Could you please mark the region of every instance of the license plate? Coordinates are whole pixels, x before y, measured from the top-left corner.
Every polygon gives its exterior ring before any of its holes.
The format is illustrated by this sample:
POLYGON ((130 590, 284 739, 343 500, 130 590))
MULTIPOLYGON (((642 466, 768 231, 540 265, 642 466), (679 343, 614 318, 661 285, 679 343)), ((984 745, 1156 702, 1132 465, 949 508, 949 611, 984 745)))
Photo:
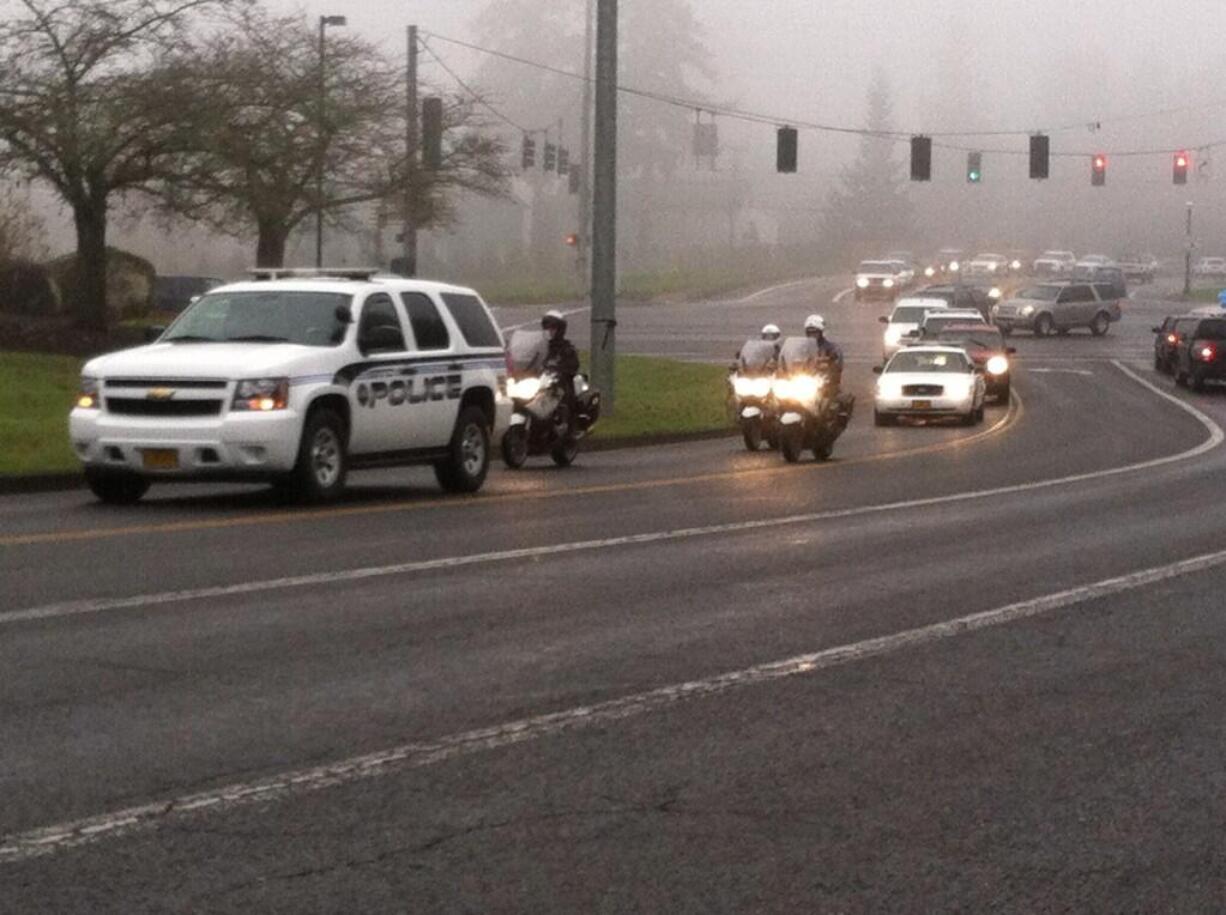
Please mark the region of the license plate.
POLYGON ((177 470, 179 466, 179 456, 177 450, 171 449, 144 449, 142 453, 144 468, 152 470, 177 470))
POLYGON ((932 404, 931 400, 912 400, 912 407, 915 409, 927 410, 932 408, 932 404))

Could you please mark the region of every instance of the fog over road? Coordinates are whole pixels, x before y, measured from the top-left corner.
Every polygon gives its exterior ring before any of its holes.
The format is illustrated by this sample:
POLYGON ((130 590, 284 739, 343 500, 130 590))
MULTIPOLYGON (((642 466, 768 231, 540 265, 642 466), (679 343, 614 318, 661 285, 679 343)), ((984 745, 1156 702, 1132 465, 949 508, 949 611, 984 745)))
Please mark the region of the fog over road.
MULTIPOLYGON (((622 350, 722 363, 767 320, 793 333, 816 310, 845 349, 858 412, 830 463, 787 466, 776 453, 746 454, 735 439, 587 454, 571 470, 496 471, 477 498, 441 498, 428 471, 360 474, 339 506, 286 510, 259 488, 160 487, 135 508, 102 508, 78 492, 0 498, 0 912, 209 911, 1211 910, 1223 899, 1223 702, 1226 698, 1226 523, 1215 502, 1225 464, 1226 393, 1186 394, 1152 372, 1152 327, 1165 308, 1141 291, 1107 337, 1011 338, 1019 350, 1013 404, 991 407, 982 427, 872 427, 871 393, 884 307, 852 301, 845 278, 822 278, 708 302, 623 307, 618 332, 622 350)), ((503 326, 534 320, 538 309, 500 309, 503 326)), ((572 318, 582 345, 587 315, 572 318)))

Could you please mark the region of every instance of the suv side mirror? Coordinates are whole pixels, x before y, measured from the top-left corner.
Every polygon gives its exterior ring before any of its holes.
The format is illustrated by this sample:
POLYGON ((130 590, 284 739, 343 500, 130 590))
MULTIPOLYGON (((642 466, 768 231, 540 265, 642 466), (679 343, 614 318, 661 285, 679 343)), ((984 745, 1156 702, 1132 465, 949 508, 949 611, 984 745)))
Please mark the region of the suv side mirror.
POLYGON ((884 324, 888 324, 890 319, 886 316, 881 316, 878 318, 878 322, 884 324))
POLYGON ((1164 332, 1160 326, 1151 327, 1151 331, 1156 334, 1164 332))
POLYGON ((166 332, 166 327, 161 325, 151 325, 144 328, 144 341, 149 344, 156 341, 166 332))
POLYGON ((884 370, 884 366, 880 365, 874 365, 872 368, 872 372, 877 375, 882 374, 884 370))

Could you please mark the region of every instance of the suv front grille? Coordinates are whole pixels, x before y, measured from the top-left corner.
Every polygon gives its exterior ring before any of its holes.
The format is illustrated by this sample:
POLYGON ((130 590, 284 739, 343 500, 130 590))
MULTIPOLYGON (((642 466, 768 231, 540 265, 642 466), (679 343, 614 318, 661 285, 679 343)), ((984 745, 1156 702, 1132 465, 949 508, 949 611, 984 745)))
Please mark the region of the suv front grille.
POLYGON ((184 417, 220 415, 223 400, 151 400, 140 398, 112 397, 107 396, 105 400, 107 411, 113 414, 139 416, 161 416, 184 417))
POLYGON ((105 381, 105 386, 109 389, 123 388, 128 389, 136 388, 140 389, 166 387, 184 389, 224 390, 228 384, 225 380, 203 379, 167 379, 145 378, 110 378, 105 381))

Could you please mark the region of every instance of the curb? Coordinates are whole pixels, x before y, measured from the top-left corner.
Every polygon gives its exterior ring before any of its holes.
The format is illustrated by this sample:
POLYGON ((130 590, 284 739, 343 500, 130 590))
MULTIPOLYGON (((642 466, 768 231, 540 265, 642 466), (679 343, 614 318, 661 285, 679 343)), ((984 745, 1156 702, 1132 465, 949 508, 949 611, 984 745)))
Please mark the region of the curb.
MULTIPOLYGON (((684 433, 650 435, 608 440, 585 440, 581 449, 586 452, 600 452, 713 440, 736 436, 736 428, 728 428, 684 433)), ((69 491, 84 488, 85 484, 82 473, 69 473, 0 475, 0 495, 17 495, 69 491)))

